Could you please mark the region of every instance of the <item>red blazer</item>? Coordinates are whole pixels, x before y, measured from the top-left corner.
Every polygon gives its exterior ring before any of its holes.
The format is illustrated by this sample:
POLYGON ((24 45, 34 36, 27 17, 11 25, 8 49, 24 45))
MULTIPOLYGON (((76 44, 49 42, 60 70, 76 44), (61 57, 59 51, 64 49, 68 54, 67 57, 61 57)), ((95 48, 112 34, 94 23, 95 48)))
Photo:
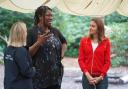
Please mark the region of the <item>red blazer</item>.
POLYGON ((108 38, 106 38, 101 42, 100 42, 94 52, 93 51, 92 47, 91 40, 90 38, 82 38, 80 42, 79 53, 78 61, 81 69, 83 73, 89 72, 92 76, 100 76, 100 75, 104 77, 106 74, 110 66, 110 42, 108 38))

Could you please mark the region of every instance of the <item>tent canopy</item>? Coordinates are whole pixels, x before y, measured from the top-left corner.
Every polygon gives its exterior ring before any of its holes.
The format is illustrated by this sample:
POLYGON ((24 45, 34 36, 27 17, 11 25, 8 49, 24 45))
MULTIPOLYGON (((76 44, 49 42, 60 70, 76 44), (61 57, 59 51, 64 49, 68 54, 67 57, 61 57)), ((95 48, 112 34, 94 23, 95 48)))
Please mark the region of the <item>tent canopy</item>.
POLYGON ((128 0, 0 0, 0 7, 15 11, 16 11, 24 13, 30 13, 34 11, 38 6, 42 5, 46 5, 52 8, 56 7, 63 12, 68 13, 73 15, 86 16, 104 16, 110 14, 115 11, 116 11, 120 14, 126 16, 128 16, 128 0))

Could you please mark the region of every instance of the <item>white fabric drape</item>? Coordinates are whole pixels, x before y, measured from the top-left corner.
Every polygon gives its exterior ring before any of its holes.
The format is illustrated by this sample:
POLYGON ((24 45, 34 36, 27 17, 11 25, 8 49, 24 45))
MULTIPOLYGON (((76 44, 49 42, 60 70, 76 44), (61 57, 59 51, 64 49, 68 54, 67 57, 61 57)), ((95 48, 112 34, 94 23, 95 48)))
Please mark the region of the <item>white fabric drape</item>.
POLYGON ((58 5, 57 3, 57 8, 62 11, 70 14, 84 16, 104 16, 109 14, 115 11, 120 4, 121 2, 121 0, 79 0, 81 1, 77 0, 59 0, 58 4, 59 3, 58 5), (77 4, 78 3, 80 4, 77 4))
MULTIPOLYGON (((0 0, 0 7, 4 8, 9 10, 16 11, 24 13, 31 13, 32 12, 38 7, 47 1, 47 0, 0 0)), ((57 2, 57 0, 48 0, 48 3, 46 3, 46 5, 52 8, 55 6, 56 6, 57 2)))
POLYGON ((44 4, 52 8, 53 7, 55 6, 58 0, 9 0, 18 7, 26 9, 34 10, 38 7, 42 5, 46 2, 48 3, 44 4), (19 4, 19 2, 20 2, 20 3, 19 4), (29 4, 29 5, 28 6, 28 4, 29 4))
POLYGON ((4 0, 0 0, 0 2, 6 1, 4 0))
POLYGON ((104 16, 110 14, 115 11, 116 11, 120 14, 127 16, 128 16, 128 0, 0 0, 0 7, 2 7, 10 10, 17 11, 25 13, 29 13, 34 11, 38 6, 43 5, 45 2, 46 4, 44 5, 46 5, 52 8, 55 7, 56 7, 63 12, 68 13, 73 15, 86 16, 97 16, 95 17, 100 16, 104 16))
POLYGON ((13 3, 9 1, 11 0, 5 0, 4 2, 0 3, 0 7, 10 10, 15 11, 23 12, 24 13, 29 13, 33 11, 31 10, 25 9, 18 7, 14 4, 11 4, 13 3))
POLYGON ((49 2, 44 5, 51 7, 49 8, 54 8, 58 3, 59 0, 50 0, 49 2))
POLYGON ((4 2, 6 0, 0 0, 0 3, 4 2))
POLYGON ((81 15, 77 12, 79 11, 80 12, 81 11, 89 5, 92 1, 93 0, 85 0, 87 1, 83 0, 59 0, 57 6, 56 7, 60 10, 66 13, 72 14, 75 15, 81 15))
POLYGON ((33 10, 37 8, 38 6, 43 5, 41 4, 45 2, 45 0, 9 0, 10 2, 20 8, 31 10, 33 10))
POLYGON ((121 4, 117 10, 118 13, 125 16, 128 16, 128 0, 123 0, 121 4))

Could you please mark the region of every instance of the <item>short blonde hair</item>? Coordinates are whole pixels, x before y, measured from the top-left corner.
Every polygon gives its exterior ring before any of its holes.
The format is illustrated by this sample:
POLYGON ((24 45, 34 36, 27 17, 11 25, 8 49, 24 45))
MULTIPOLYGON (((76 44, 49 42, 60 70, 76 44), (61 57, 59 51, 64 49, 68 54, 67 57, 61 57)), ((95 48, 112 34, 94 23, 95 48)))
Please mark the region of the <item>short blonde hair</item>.
POLYGON ((23 22, 19 21, 15 23, 14 23, 11 28, 9 38, 8 45, 16 47, 21 47, 26 45, 26 43, 27 31, 26 24, 23 22))

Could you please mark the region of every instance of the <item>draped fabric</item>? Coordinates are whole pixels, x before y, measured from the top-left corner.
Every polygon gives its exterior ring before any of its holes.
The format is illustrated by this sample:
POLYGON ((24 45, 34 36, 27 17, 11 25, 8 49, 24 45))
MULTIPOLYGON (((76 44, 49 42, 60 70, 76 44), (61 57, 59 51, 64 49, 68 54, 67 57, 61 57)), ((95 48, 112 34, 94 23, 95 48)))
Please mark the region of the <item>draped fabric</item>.
POLYGON ((4 2, 0 3, 0 7, 10 10, 15 11, 26 13, 29 13, 33 11, 31 10, 22 8, 17 6, 9 0, 5 0, 4 2))
POLYGON ((118 9, 117 10, 118 13, 125 16, 128 16, 128 0, 123 0, 118 9))
POLYGON ((5 1, 6 0, 0 0, 0 4, 5 1))
POLYGON ((31 10, 35 9, 43 3, 44 3, 44 0, 7 0, 9 1, 16 6, 23 9, 31 10), (19 2, 20 2, 20 3, 19 4, 19 2))
POLYGON ((115 11, 116 11, 116 10, 120 4, 121 2, 121 0, 79 0, 81 1, 77 0, 60 0, 59 3, 60 4, 57 4, 58 9, 59 9, 64 12, 67 13, 73 14, 73 15, 88 16, 104 16, 109 14, 115 11))
POLYGON ((74 15, 85 16, 103 16, 111 14, 111 13, 116 11, 120 14, 126 16, 128 16, 128 0, 0 0, 0 7, 2 7, 10 10, 17 11, 25 13, 29 13, 34 11, 38 6, 42 5, 46 5, 52 8, 57 7, 60 11, 74 15))
POLYGON ((35 9, 41 5, 42 5, 47 1, 49 1, 44 5, 46 5, 52 8, 56 6, 55 5, 57 2, 57 0, 4 0, 0 0, 0 7, 4 8, 9 10, 16 11, 24 13, 30 13, 34 11, 35 9))

